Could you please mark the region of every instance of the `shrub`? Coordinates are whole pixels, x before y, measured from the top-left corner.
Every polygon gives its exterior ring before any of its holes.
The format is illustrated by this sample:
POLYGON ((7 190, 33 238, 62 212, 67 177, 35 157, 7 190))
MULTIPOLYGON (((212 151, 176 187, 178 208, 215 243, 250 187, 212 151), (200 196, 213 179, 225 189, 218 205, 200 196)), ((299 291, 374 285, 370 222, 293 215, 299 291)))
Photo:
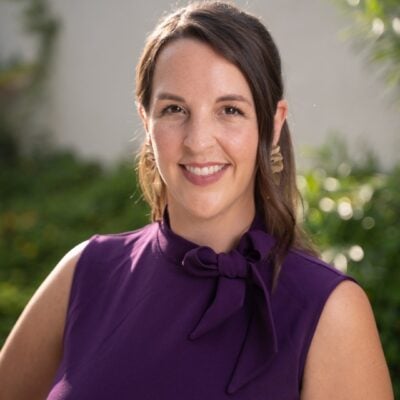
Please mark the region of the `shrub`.
MULTIPOLYGON (((0 257, 2 264, 0 271, 0 342, 4 341, 13 324, 36 288, 64 253, 72 247, 95 233, 109 233, 133 230, 149 222, 149 210, 140 197, 132 163, 124 162, 108 170, 93 162, 81 161, 68 152, 51 152, 22 159, 18 164, 0 169, 0 257)), ((377 173, 378 168, 370 157, 365 163, 351 164, 345 154, 345 149, 336 143, 325 147, 320 155, 323 161, 297 177, 304 198, 305 214, 305 226, 321 250, 322 257, 355 277, 367 291, 373 307, 396 392, 400 395, 400 341, 400 271, 398 265, 398 252, 400 241, 400 193, 397 188, 400 181, 400 165, 387 173, 377 173)))
POLYGON ((316 167, 299 176, 299 185, 303 193, 305 210, 305 225, 322 253, 322 258, 339 268, 345 270, 357 279, 366 291, 372 304, 386 357, 389 365, 396 394, 400 397, 400 275, 399 260, 400 230, 400 194, 398 187, 400 180, 400 164, 387 173, 378 173, 379 168, 370 156, 363 162, 355 163, 350 162, 342 145, 337 143, 330 143, 320 154, 321 161, 316 163, 316 167))
POLYGON ((0 185, 1 189, 0 208, 0 343, 3 343, 11 327, 36 288, 64 254, 75 245, 96 233, 110 233, 134 229, 144 225, 148 221, 146 205, 141 201, 137 188, 133 163, 123 162, 107 171, 96 163, 79 160, 70 153, 55 152, 50 154, 26 158, 17 165, 0 168, 0 185))

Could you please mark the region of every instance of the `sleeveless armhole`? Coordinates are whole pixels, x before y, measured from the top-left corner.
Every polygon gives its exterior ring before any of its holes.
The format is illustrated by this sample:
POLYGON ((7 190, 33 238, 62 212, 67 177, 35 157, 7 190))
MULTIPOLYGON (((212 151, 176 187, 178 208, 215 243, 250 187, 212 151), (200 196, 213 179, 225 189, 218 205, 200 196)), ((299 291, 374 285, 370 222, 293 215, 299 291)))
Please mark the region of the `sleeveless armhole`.
POLYGON ((63 347, 65 348, 65 343, 67 336, 68 331, 70 327, 70 323, 75 309, 79 307, 82 300, 80 293, 80 282, 82 281, 81 277, 85 272, 84 270, 88 260, 90 259, 90 253, 93 246, 99 235, 94 235, 90 237, 87 244, 82 251, 76 263, 71 283, 65 321, 63 336, 63 347))
POLYGON ((329 297, 339 284, 346 281, 351 281, 359 285, 356 279, 350 276, 344 274, 339 271, 337 271, 339 275, 330 284, 326 289, 323 296, 322 295, 319 302, 316 307, 310 327, 304 340, 304 344, 302 348, 300 359, 299 380, 301 390, 302 384, 304 371, 306 359, 311 345, 311 343, 318 325, 321 315, 329 297))

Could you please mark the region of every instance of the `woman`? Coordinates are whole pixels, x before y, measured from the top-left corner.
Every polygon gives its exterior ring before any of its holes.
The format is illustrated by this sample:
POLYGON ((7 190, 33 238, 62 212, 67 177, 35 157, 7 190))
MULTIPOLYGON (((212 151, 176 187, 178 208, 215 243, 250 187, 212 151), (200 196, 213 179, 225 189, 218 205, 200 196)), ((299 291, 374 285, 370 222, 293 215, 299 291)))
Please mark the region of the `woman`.
POLYGON ((279 55, 271 36, 258 20, 227 3, 203 2, 185 7, 166 17, 150 35, 137 69, 137 103, 147 134, 140 158, 139 171, 143 190, 152 208, 153 223, 137 231, 114 235, 95 236, 67 254, 36 293, 19 320, 3 350, 0 365, 0 397, 7 399, 157 399, 269 399, 280 400, 363 399, 393 400, 389 376, 369 302, 356 282, 314 257, 296 223, 297 190, 289 129, 286 120, 288 105, 284 99, 279 55))

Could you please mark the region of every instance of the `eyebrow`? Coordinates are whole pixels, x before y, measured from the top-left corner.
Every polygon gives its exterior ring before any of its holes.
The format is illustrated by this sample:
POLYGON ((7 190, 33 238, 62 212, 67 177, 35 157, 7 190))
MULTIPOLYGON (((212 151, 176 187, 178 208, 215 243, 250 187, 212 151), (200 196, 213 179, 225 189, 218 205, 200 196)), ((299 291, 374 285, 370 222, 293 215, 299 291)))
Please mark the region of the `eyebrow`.
POLYGON ((217 100, 217 102, 230 101, 236 101, 245 102, 251 105, 251 102, 245 97, 241 95, 233 94, 229 94, 219 97, 217 100))
MULTIPOLYGON (((251 102, 245 97, 241 95, 235 94, 226 94, 228 95, 221 96, 217 98, 216 102, 232 101, 236 101, 245 102, 251 105, 251 102)), ((157 95, 157 100, 172 100, 181 102, 185 102, 185 100, 183 97, 167 92, 162 92, 157 95)))
POLYGON ((181 102, 185 102, 184 98, 180 96, 175 95, 167 92, 162 92, 157 95, 157 100, 173 100, 181 102))

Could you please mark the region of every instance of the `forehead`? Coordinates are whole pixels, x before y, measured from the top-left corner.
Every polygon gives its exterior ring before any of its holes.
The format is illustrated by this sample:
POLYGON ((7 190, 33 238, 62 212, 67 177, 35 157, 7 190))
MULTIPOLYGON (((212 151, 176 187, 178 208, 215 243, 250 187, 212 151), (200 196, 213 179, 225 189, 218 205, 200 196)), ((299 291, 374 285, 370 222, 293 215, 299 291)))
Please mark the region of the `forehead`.
POLYGON ((214 50, 210 45, 195 39, 187 38, 182 38, 174 41, 165 46, 161 51, 158 57, 153 78, 153 91, 155 95, 157 91, 179 91, 183 95, 187 92, 192 92, 197 90, 199 94, 205 92, 211 95, 222 95, 227 92, 233 92, 251 97, 251 91, 245 77, 239 68, 214 50))

